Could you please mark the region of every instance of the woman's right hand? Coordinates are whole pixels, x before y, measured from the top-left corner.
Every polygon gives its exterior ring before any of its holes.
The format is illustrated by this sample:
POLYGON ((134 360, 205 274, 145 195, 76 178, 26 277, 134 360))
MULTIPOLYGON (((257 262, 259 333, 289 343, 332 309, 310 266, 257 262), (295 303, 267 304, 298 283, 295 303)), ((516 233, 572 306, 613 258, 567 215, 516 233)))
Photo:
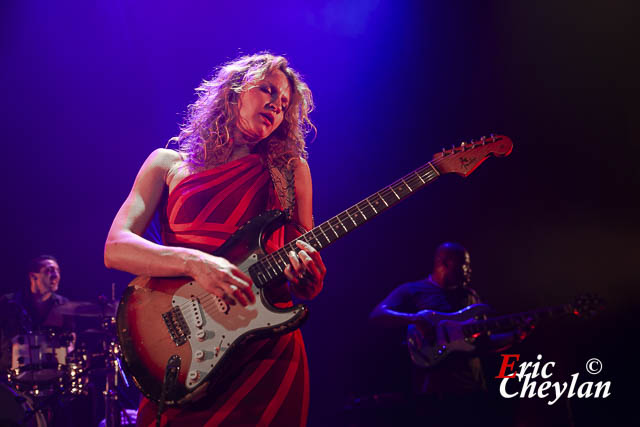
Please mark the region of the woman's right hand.
POLYGON ((224 258, 202 253, 196 259, 188 263, 187 267, 190 272, 190 276, 205 290, 232 304, 236 302, 243 306, 255 303, 255 296, 252 290, 252 281, 250 277, 244 273, 235 265, 224 258))

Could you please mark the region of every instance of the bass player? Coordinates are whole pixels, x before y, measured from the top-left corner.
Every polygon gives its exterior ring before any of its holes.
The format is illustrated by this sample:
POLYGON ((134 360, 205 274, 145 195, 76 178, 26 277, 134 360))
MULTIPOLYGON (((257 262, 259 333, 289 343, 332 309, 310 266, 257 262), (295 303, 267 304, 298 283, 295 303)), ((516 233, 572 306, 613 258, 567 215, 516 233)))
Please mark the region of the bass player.
MULTIPOLYGON (((415 324, 424 334, 424 340, 434 339, 434 326, 430 320, 432 311, 451 313, 480 302, 478 294, 469 286, 471 279, 471 264, 469 252, 459 244, 446 241, 438 247, 435 254, 432 273, 423 280, 403 284, 396 288, 373 310, 370 316, 371 322, 384 327, 405 327, 415 324)), ((419 418, 432 421, 434 425, 456 425, 478 420, 479 412, 486 410, 486 384, 477 352, 459 352, 451 354, 434 367, 423 367, 413 364, 412 383, 415 409, 419 418)), ((524 331, 516 333, 502 333, 483 337, 477 341, 478 347, 487 350, 499 351, 507 348, 519 339, 524 338, 524 331)))

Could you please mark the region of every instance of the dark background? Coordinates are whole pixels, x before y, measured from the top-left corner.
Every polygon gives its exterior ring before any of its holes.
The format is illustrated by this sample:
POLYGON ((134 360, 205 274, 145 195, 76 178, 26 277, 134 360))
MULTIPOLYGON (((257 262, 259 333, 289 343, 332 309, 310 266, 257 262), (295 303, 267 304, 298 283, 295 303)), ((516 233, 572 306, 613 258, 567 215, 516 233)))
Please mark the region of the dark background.
MULTIPOLYGON (((94 2, 4 1, 0 7, 0 38, 4 192, 3 293, 22 285, 27 261, 42 252, 56 255, 62 267, 61 293, 75 300, 93 300, 109 293, 114 282, 119 296, 131 276, 104 268, 101 252, 110 224, 146 155, 175 135, 187 105, 195 100, 193 89, 218 65, 241 54, 267 50, 286 55, 312 88, 318 109, 311 115, 320 132, 309 146, 316 223, 324 221, 429 160, 442 147, 493 133, 509 135, 515 143, 511 157, 489 160, 465 180, 449 175, 323 252, 328 271, 324 291, 311 305, 311 318, 304 327, 311 372, 310 427, 338 423, 346 417, 342 408, 355 398, 405 391, 408 380, 407 356, 398 331, 378 331, 367 323, 369 311, 397 285, 427 275, 435 247, 445 240, 459 241, 469 249, 474 265, 474 287, 501 314, 568 302, 577 294, 594 291, 607 300, 607 309, 593 320, 565 319, 540 326, 528 340, 511 351, 532 362, 538 354, 556 363, 554 382, 580 371, 580 381, 612 381, 609 399, 570 399, 549 406, 542 400, 497 400, 506 413, 514 413, 521 425, 619 425, 630 423, 629 411, 636 384, 633 346, 638 293, 638 167, 640 127, 637 8, 631 1, 441 2, 344 1, 294 2, 184 2, 99 0, 94 2), (590 378, 583 365, 594 356, 603 362, 603 372, 590 378)), ((496 375, 499 355, 485 357, 488 378, 496 375)), ((383 410, 378 407, 357 412, 363 416, 383 410)), ((498 397, 497 385, 490 381, 490 393, 498 397)))

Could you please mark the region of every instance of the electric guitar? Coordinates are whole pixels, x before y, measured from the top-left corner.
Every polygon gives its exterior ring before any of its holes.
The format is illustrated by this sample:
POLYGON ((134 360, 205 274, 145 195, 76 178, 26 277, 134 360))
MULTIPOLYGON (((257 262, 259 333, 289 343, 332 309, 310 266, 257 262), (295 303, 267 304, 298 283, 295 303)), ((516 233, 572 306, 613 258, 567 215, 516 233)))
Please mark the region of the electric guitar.
POLYGON ((409 325, 407 332, 407 343, 411 359, 415 365, 422 367, 434 367, 452 353, 459 352, 470 352, 476 349, 475 343, 478 338, 487 334, 511 331, 515 332, 518 328, 531 328, 537 322, 541 320, 571 314, 582 317, 589 317, 602 308, 602 302, 598 297, 591 295, 585 295, 577 298, 573 303, 487 319, 483 319, 484 315, 490 311, 489 305, 481 304, 473 304, 453 313, 443 313, 435 311, 427 311, 427 318, 432 327, 426 327, 415 325, 409 325))
MULTIPOLYGON (((307 316, 307 307, 301 304, 285 309, 275 308, 265 296, 264 290, 285 280, 283 272, 289 261, 287 253, 295 248, 295 241, 274 252, 266 254, 262 244, 271 233, 286 223, 285 213, 278 211, 268 211, 254 218, 237 230, 214 254, 228 259, 252 278, 256 303, 246 307, 228 304, 222 299, 204 290, 192 279, 187 277, 161 278, 138 277, 132 281, 121 299, 117 313, 117 329, 125 370, 146 397, 167 405, 181 404, 195 399, 219 379, 227 363, 247 340, 291 332, 300 326, 307 316)), ((491 136, 436 153, 432 160, 411 173, 309 231, 298 238, 305 241, 319 251, 444 174, 453 173, 466 177, 491 155, 504 156, 510 154, 513 144, 507 136, 491 136)))

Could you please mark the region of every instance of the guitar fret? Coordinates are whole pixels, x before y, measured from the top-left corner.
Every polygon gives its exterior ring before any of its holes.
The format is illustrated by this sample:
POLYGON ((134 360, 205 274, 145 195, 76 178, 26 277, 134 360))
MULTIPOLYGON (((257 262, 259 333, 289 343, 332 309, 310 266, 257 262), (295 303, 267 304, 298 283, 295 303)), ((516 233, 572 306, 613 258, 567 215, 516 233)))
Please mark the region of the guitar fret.
POLYGON ((297 247, 294 242, 300 238, 292 240, 293 241, 287 243, 281 248, 277 251, 273 252, 271 255, 275 258, 277 253, 281 260, 283 258, 287 259, 289 251, 295 251, 297 247))
POLYGON ((305 235, 302 235, 297 238, 293 240, 283 247, 287 248, 287 263, 289 262, 288 257, 288 252, 292 251, 297 252, 299 249, 296 243, 297 240, 301 240, 309 244, 310 244, 310 242, 306 240, 305 235))
POLYGON ((271 267, 276 275, 279 273, 277 272, 282 272, 279 267, 278 261, 276 259, 273 255, 272 253, 269 257, 271 267))
POLYGON ((347 215, 351 220, 352 224, 353 222, 353 227, 349 226, 350 231, 358 227, 362 221, 362 219, 359 212, 358 212, 356 207, 351 207, 346 211, 347 215))
POLYGON ((347 215, 351 220, 353 223, 356 228, 358 225, 353 218, 348 212, 347 210, 347 215))
POLYGON ((340 237, 333 226, 330 222, 330 220, 326 222, 326 226, 330 229, 328 230, 332 231, 334 235, 335 233, 336 238, 338 238, 340 237))
POLYGON ((318 228, 324 237, 327 242, 328 245, 331 241, 325 233, 323 229, 321 228, 323 227, 320 227, 318 228))
POLYGON ((342 222, 339 217, 340 216, 336 216, 336 220, 337 219, 339 223, 345 231, 345 233, 349 231, 348 230, 342 222))
POLYGON ((354 227, 354 228, 362 224, 366 221, 365 216, 361 209, 357 206, 359 205, 354 205, 353 207, 349 209, 350 215, 355 222, 354 227))
POLYGON ((413 190, 407 183, 403 178, 402 181, 411 193, 412 191, 413 193, 413 190))
POLYGON ((344 228, 345 226, 347 232, 350 231, 356 227, 357 225, 351 216, 348 210, 341 213, 342 217, 341 221, 343 222, 344 228), (348 221, 351 220, 351 223, 348 221), (353 223, 353 226, 350 224, 353 223))
POLYGON ((414 191, 422 186, 427 183, 422 179, 422 178, 418 172, 414 172, 409 180, 410 183, 412 183, 412 188, 414 191))
MULTIPOLYGON (((306 234, 308 234, 315 240, 316 244, 314 245, 313 243, 312 246, 313 246, 317 249, 321 249, 323 248, 323 244, 321 242, 315 235, 313 230, 311 230, 311 231, 306 234)), ((309 243, 311 244, 310 242, 309 243)))
POLYGON ((256 278, 257 284, 258 286, 261 285, 265 284, 267 281, 267 277, 265 274, 264 269, 261 263, 260 262, 253 264, 249 269, 249 273, 251 276, 256 278))
POLYGON ((275 252, 272 253, 274 261, 279 271, 283 271, 289 261, 288 256, 289 251, 293 249, 293 247, 288 245, 275 252), (288 246, 289 249, 286 249, 288 246))
POLYGON ((369 220, 368 219, 368 218, 364 212, 364 210, 356 205, 356 206, 358 209, 360 213, 364 218, 365 221, 369 220))
MULTIPOLYGON (((286 264, 290 263, 289 262, 289 260, 285 253, 281 252, 282 251, 277 251, 278 255, 280 258, 280 262, 284 263, 283 272, 285 267, 286 269, 286 264)), ((294 248, 290 248, 292 249, 287 250, 287 253, 291 250, 294 248)))
POLYGON ((428 164, 436 174, 438 177, 440 174, 440 172, 435 168, 431 162, 427 162, 427 166, 428 164))
MULTIPOLYGON (((258 271, 254 271, 254 274, 251 276, 255 276, 258 280, 259 282, 263 282, 265 278, 264 274, 262 272, 258 271)), ((251 268, 249 271, 250 275, 252 271, 252 269, 251 268)), ((257 270, 257 267, 253 269, 253 270, 257 270)))
POLYGON ((277 270, 281 273, 283 273, 285 269, 285 265, 283 265, 279 262, 276 260, 275 266, 276 264, 277 270))
POLYGON ((271 279, 263 264, 261 263, 257 263, 255 264, 259 270, 258 275, 263 277, 263 281, 266 282, 271 279))
POLYGON ((272 271, 275 275, 275 270, 271 262, 271 257, 267 256, 265 256, 262 261, 262 262, 267 264, 268 268, 268 269, 265 270, 269 276, 269 279, 271 280, 275 277, 272 277, 272 271))
POLYGON ((393 188, 394 187, 389 187, 392 192, 396 197, 399 201, 401 199, 393 188))
POLYGON ((371 203, 368 198, 364 200, 368 201, 367 202, 371 207, 376 214, 378 214, 378 212, 375 208, 371 203))
POLYGON ((265 270, 266 271, 268 275, 270 280, 274 280, 273 279, 278 276, 277 275, 275 271, 271 265, 270 268, 265 270))
POLYGON ((338 229, 338 224, 336 221, 335 217, 326 222, 328 223, 327 224, 333 233, 334 234, 336 235, 336 239, 338 239, 340 236, 339 232, 338 234, 339 227, 338 229), (333 223, 331 222, 332 220, 333 222, 333 223))

